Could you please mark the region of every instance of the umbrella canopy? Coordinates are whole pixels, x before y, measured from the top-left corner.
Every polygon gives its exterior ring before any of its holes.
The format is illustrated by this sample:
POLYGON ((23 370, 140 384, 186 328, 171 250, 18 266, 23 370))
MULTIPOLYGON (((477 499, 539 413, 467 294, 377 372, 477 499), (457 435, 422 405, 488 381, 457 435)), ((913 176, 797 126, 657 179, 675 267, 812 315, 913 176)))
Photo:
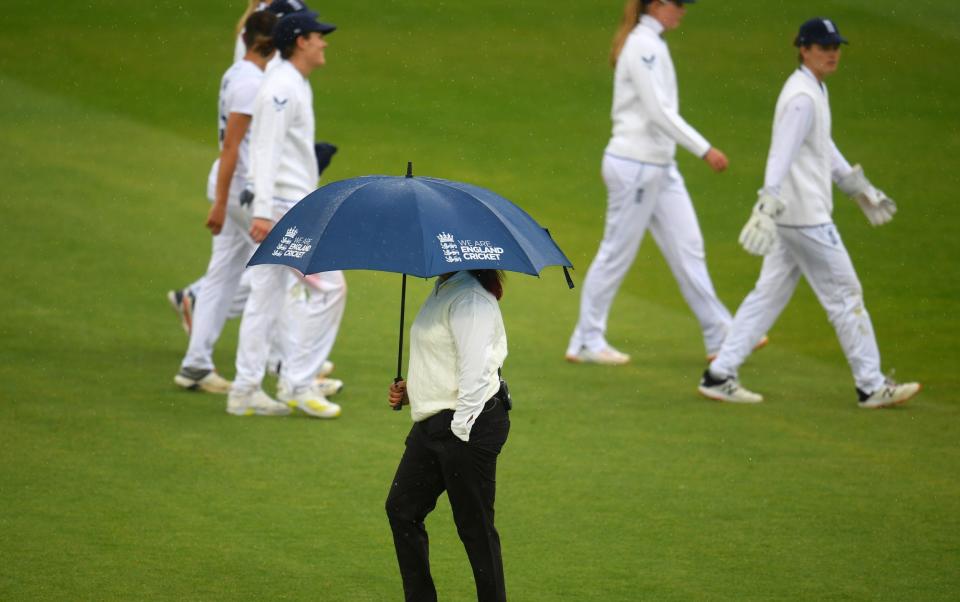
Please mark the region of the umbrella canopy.
POLYGON ((248 265, 269 264, 286 265, 304 274, 338 270, 362 269, 403 273, 401 294, 400 327, 396 381, 401 380, 404 323, 406 275, 428 277, 456 271, 479 269, 505 270, 537 275, 545 266, 562 265, 569 288, 575 286, 566 269, 573 266, 550 236, 531 216, 508 200, 486 189, 468 184, 435 178, 412 176, 412 165, 408 163, 407 176, 366 176, 339 181, 323 186, 304 198, 281 218, 255 252, 248 265))
POLYGON ((283 264, 306 274, 337 270, 362 269, 394 272, 425 277, 456 271, 476 269, 496 269, 538 275, 544 267, 553 265, 572 267, 571 263, 544 229, 527 213, 506 199, 486 189, 468 184, 435 178, 434 177, 363 176, 325 185, 304 198, 281 219, 256 251, 249 264, 283 264))

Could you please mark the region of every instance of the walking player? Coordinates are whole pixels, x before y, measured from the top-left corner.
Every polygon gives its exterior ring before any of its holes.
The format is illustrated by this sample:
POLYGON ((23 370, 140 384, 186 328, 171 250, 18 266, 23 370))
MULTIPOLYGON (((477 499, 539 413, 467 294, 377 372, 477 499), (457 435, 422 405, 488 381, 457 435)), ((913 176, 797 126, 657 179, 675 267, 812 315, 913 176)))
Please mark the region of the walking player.
POLYGON ((832 219, 832 180, 859 205, 873 226, 889 223, 897 209, 895 203, 867 180, 860 165, 851 167, 838 150, 831 137, 831 114, 824 79, 837 70, 841 45, 847 42, 830 19, 814 18, 802 24, 794 45, 799 48, 801 66, 786 81, 777 102, 763 188, 750 218, 740 234, 740 243, 750 253, 764 256, 759 279, 736 313, 731 330, 717 357, 703 374, 699 390, 706 397, 721 401, 748 403, 762 402, 763 397, 738 385, 737 372, 760 337, 771 327, 791 297, 801 275, 806 278, 827 313, 852 370, 861 408, 879 408, 903 403, 921 390, 919 383, 896 384, 882 375, 879 352, 870 318, 864 305, 861 285, 832 219))
MULTIPOLYGON (((304 298, 298 302, 289 295, 292 281, 298 277, 288 268, 272 264, 251 267, 251 290, 241 322, 236 363, 236 376, 228 398, 227 412, 237 415, 281 415, 289 413, 289 404, 314 417, 333 418, 340 414, 340 406, 328 401, 316 385, 315 379, 333 345, 345 305, 346 287, 342 272, 328 272, 301 279, 297 289, 304 298), (280 318, 288 321, 289 346, 282 371, 284 383, 280 404, 261 389, 268 354, 270 337, 280 318)), ((282 17, 274 30, 274 43, 283 60, 268 72, 255 101, 251 141, 251 179, 253 186, 251 237, 261 243, 277 221, 298 201, 314 190, 318 179, 318 167, 314 152, 314 119, 312 90, 307 76, 325 64, 326 35, 334 31, 336 26, 318 22, 314 12, 298 12, 282 17)))
POLYGON ((612 114, 613 131, 602 161, 602 173, 608 192, 606 222, 603 238, 583 284, 578 322, 565 352, 567 361, 616 365, 628 363, 630 357, 612 347, 605 339, 607 319, 614 297, 634 259, 648 226, 680 287, 682 295, 700 322, 708 356, 717 353, 726 335, 732 316, 717 296, 707 271, 703 239, 693 205, 674 159, 677 144, 705 160, 712 170, 720 173, 729 165, 726 157, 680 117, 676 78, 669 50, 661 35, 678 27, 686 11, 684 0, 630 0, 626 5, 623 20, 614 42, 610 60, 615 68, 612 114))
POLYGON ((255 249, 255 244, 246 231, 249 219, 245 217, 239 201, 240 194, 246 187, 249 162, 249 129, 256 97, 263 79, 266 65, 275 52, 271 36, 277 19, 271 12, 253 12, 245 21, 243 39, 247 51, 242 60, 233 64, 222 77, 218 105, 218 127, 221 152, 215 166, 214 203, 209 212, 206 224, 213 234, 212 251, 203 286, 203 302, 195 307, 188 349, 174 382, 181 387, 216 393, 228 393, 231 383, 216 373, 213 362, 213 348, 222 331, 247 262, 255 249))

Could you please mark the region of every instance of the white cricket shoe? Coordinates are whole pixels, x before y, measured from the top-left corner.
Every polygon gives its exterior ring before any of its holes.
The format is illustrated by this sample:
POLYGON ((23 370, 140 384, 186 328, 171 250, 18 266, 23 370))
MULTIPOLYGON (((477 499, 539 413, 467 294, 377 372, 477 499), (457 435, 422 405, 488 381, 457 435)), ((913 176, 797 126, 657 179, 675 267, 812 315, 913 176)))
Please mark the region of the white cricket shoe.
MULTIPOLYGON (((769 339, 767 335, 763 335, 756 345, 752 348, 754 352, 767 346, 769 342, 769 339)), ((719 349, 718 351, 710 352, 707 354, 706 359, 708 363, 713 362, 717 357, 719 353, 719 349)))
POLYGON ((315 386, 320 393, 326 397, 332 397, 343 390, 344 385, 343 381, 339 379, 318 376, 315 381, 315 386))
POLYGON ((608 346, 597 352, 589 351, 586 347, 582 347, 575 353, 566 353, 565 358, 568 362, 575 363, 589 363, 605 365, 622 365, 627 364, 630 360, 630 356, 617 350, 610 346, 608 346))
POLYGON ((870 394, 869 394, 857 388, 859 399, 858 407, 866 409, 875 409, 895 406, 904 403, 919 393, 922 389, 922 384, 913 382, 899 384, 887 378, 884 386, 870 394))
MULTIPOLYGON (((325 397, 330 397, 337 394, 343 389, 344 385, 343 380, 321 377, 316 377, 314 385, 319 393, 325 397)), ((277 384, 277 397, 280 399, 286 399, 291 396, 289 390, 289 385, 286 380, 281 377, 277 384)))
POLYGON ((283 416, 291 414, 291 410, 287 405, 270 398, 261 388, 255 391, 246 393, 237 393, 231 390, 228 396, 227 413, 239 416, 259 415, 264 416, 283 416))
POLYGON ((219 394, 225 394, 229 392, 232 385, 232 382, 222 377, 214 370, 209 370, 189 368, 181 368, 174 378, 174 383, 181 387, 188 390, 201 391, 219 394))
POLYGON ((713 400, 732 403, 759 403, 763 401, 762 395, 752 392, 741 386, 736 378, 730 377, 723 379, 718 379, 712 376, 708 368, 703 375, 698 390, 701 395, 713 400))
POLYGON ((337 404, 330 401, 315 387, 308 387, 292 392, 285 390, 279 399, 291 408, 296 408, 313 417, 330 419, 340 416, 341 412, 341 407, 337 404))
POLYGON ((181 326, 189 337, 192 327, 192 314, 196 299, 192 292, 188 289, 181 290, 171 290, 167 292, 167 298, 172 307, 179 317, 181 322, 181 326))

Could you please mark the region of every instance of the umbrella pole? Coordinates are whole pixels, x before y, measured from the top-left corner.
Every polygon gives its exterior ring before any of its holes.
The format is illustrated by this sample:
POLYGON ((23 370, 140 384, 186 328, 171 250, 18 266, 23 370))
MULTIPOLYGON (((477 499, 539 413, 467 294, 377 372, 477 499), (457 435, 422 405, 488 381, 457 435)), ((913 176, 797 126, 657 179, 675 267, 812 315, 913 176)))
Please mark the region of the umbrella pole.
MULTIPOLYGON (((405 299, 407 275, 404 273, 402 277, 401 302, 400 309, 400 322, 399 335, 398 356, 396 377, 394 381, 395 383, 402 380, 402 368, 403 346, 405 311, 405 299)), ((403 404, 392 407, 396 411, 400 411, 403 404)))

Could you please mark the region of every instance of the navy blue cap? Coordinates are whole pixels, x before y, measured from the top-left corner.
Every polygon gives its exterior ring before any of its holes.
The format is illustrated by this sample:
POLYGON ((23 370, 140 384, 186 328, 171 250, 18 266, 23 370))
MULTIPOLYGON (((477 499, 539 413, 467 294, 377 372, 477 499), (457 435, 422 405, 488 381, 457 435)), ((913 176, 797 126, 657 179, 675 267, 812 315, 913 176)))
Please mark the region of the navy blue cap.
POLYGON ((308 11, 309 7, 305 3, 300 0, 274 0, 267 6, 266 10, 276 14, 279 19, 286 15, 301 12, 308 11))
POLYGON ((279 20, 273 31, 273 40, 276 48, 282 49, 293 45, 298 37, 314 32, 318 32, 325 35, 337 30, 335 25, 317 21, 318 14, 309 10, 286 15, 279 20))
POLYGON ((798 47, 802 46, 806 47, 812 44, 818 44, 824 46, 830 45, 847 44, 847 39, 842 36, 833 21, 829 19, 816 17, 803 23, 793 44, 798 47))

